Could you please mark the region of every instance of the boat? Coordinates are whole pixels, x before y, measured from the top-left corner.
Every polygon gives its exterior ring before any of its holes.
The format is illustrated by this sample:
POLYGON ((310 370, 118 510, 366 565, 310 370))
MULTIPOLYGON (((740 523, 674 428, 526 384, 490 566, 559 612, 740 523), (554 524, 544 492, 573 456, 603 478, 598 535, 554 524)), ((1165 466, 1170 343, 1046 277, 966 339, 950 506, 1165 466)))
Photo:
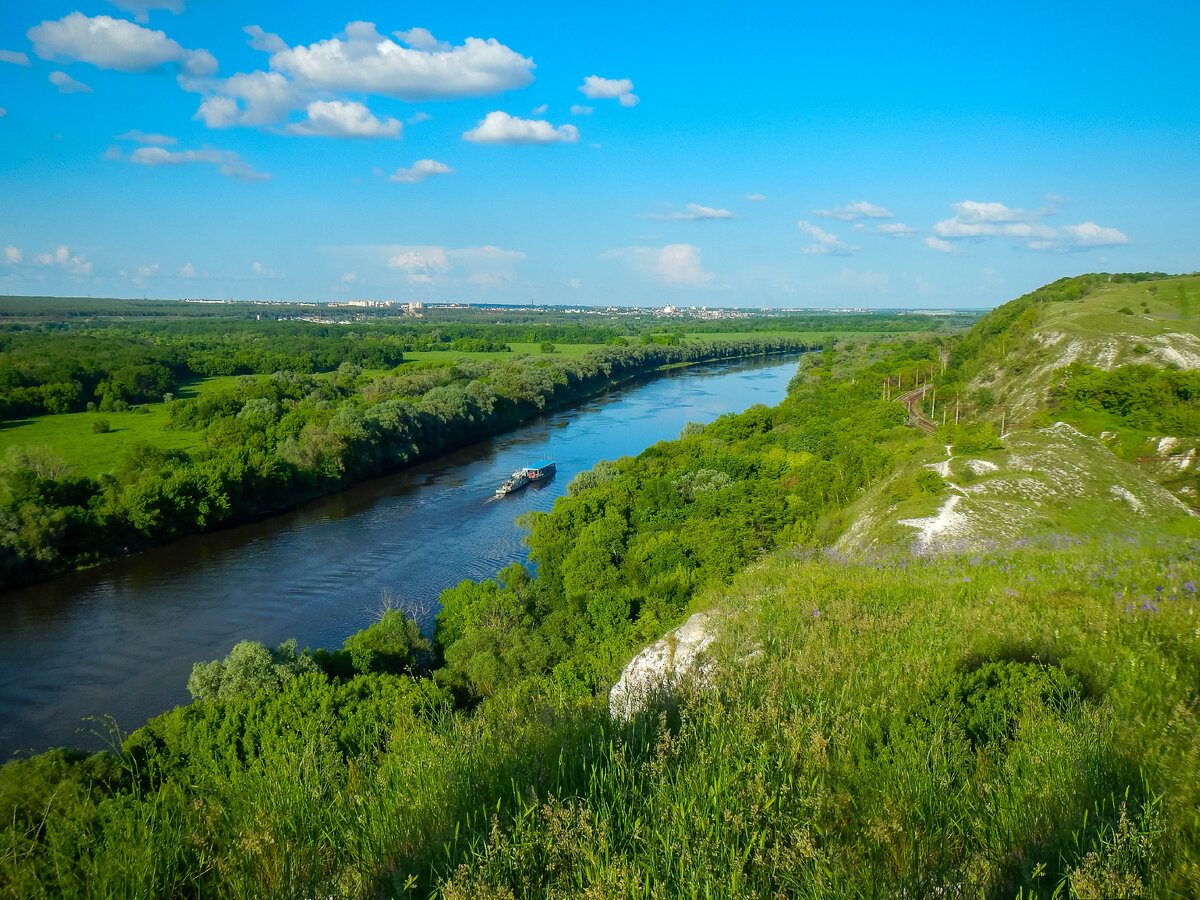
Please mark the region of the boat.
POLYGON ((507 495, 534 481, 547 479, 556 472, 556 463, 552 460, 546 459, 538 462, 533 465, 518 469, 496 489, 496 497, 507 495))

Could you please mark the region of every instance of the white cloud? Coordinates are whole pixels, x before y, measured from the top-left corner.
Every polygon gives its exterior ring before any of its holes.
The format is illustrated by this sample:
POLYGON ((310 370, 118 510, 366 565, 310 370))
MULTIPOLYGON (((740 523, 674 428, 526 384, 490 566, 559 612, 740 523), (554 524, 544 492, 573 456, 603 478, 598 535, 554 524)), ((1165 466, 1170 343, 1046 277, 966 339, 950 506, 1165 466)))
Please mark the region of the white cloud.
POLYGON ((577 89, 590 99, 617 99, 622 106, 627 107, 635 106, 639 102, 639 98, 632 93, 633 85, 631 79, 609 79, 594 75, 585 77, 584 83, 577 89))
POLYGON ((243 28, 244 32, 250 35, 249 45, 254 49, 270 53, 275 53, 288 49, 288 45, 276 34, 266 32, 260 27, 256 25, 251 25, 243 28))
POLYGON ((5 262, 9 264, 18 264, 22 262, 23 254, 20 249, 12 245, 9 245, 4 248, 4 254, 5 262))
POLYGON ((408 124, 417 124, 432 119, 431 115, 422 111, 418 111, 408 119, 408 124))
POLYGON ((160 267, 157 263, 156 264, 140 266, 137 271, 138 276, 142 278, 155 276, 159 273, 160 267))
POLYGON ((27 55, 23 52, 0 50, 0 62, 4 62, 29 67, 31 64, 27 55))
POLYGON ((142 147, 135 150, 129 157, 130 162, 141 165, 156 166, 182 165, 200 163, 216 165, 221 174, 245 181, 262 181, 271 178, 269 174, 258 172, 235 152, 210 149, 175 151, 169 151, 159 147, 142 147))
POLYGON ((1023 210, 1010 208, 1003 204, 996 202, 963 201, 950 206, 956 213, 955 219, 963 223, 1004 223, 1029 221, 1039 217, 1040 213, 1031 213, 1023 210))
MULTIPOLYGON (((285 120, 292 109, 305 106, 305 93, 278 72, 258 72, 236 74, 218 84, 218 93, 205 98, 194 118, 203 120, 209 128, 221 128, 237 125, 259 126, 285 120)), ((185 79, 181 83, 185 89, 204 92, 212 86, 206 81, 185 79)))
POLYGON ((60 20, 44 22, 28 30, 27 34, 38 56, 44 59, 64 58, 91 63, 99 68, 130 72, 147 72, 169 63, 178 63, 187 74, 195 76, 212 75, 217 69, 216 59, 206 50, 187 50, 160 31, 155 31, 124 20, 102 15, 89 18, 79 12, 73 12, 60 20))
POLYGON ((570 108, 571 115, 591 115, 594 111, 594 107, 574 104, 570 108))
POLYGON ((48 75, 48 80, 57 87, 60 93, 68 94, 77 93, 94 93, 92 89, 87 85, 72 78, 65 73, 60 71, 53 71, 48 75))
POLYGON ((938 237, 931 236, 923 239, 924 245, 933 250, 940 253, 951 254, 958 254, 961 252, 960 248, 953 244, 938 237))
POLYGON ((1075 246, 1082 247, 1104 246, 1128 243, 1128 237, 1117 229, 1100 226, 1090 221, 1076 225, 1066 226, 1062 229, 1069 243, 1075 246))
POLYGON ((468 38, 460 47, 439 43, 423 28, 395 34, 407 47, 377 33, 372 22, 350 22, 342 36, 275 52, 270 61, 271 69, 288 75, 309 88, 330 91, 358 91, 412 101, 489 95, 525 86, 532 81, 534 62, 493 39, 468 38))
POLYGON ((574 125, 566 124, 556 127, 544 120, 530 120, 518 118, 501 111, 494 111, 489 113, 476 127, 463 133, 464 140, 481 144, 529 145, 536 144, 573 143, 578 141, 578 132, 574 125))
POLYGON ((356 101, 315 101, 307 105, 307 119, 287 126, 285 130, 288 134, 366 139, 383 137, 394 138, 399 136, 402 128, 401 122, 393 118, 379 119, 372 115, 365 105, 356 101))
POLYGON ((887 209, 865 201, 854 201, 844 206, 823 210, 814 210, 812 214, 825 218, 831 218, 843 221, 854 221, 866 218, 891 218, 895 215, 887 209))
POLYGON ((583 283, 580 279, 576 278, 572 278, 565 281, 566 286, 573 290, 577 290, 583 287, 583 283))
POLYGON ((639 246, 620 248, 600 254, 600 259, 617 259, 626 261, 634 270, 650 276, 665 284, 701 286, 706 285, 716 276, 712 273, 705 271, 702 266, 699 247, 688 244, 672 244, 660 248, 639 246))
POLYGON ((251 272, 254 277, 272 279, 277 279, 287 277, 264 266, 260 262, 256 261, 251 264, 251 272))
POLYGON ((353 272, 344 272, 339 280, 342 284, 351 284, 357 282, 357 274, 353 272))
POLYGON ((415 162, 410 169, 398 168, 394 174, 388 176, 388 181, 400 183, 418 183, 431 176, 453 174, 455 170, 446 164, 430 159, 420 159, 415 162))
POLYGON ((666 221, 693 221, 731 219, 738 218, 735 214, 728 210, 709 207, 689 202, 684 211, 677 210, 667 213, 642 214, 642 218, 666 221))
POLYGON ((191 278, 196 276, 196 271, 194 266, 191 262, 187 262, 179 271, 179 275, 186 278, 191 278))
MULTIPOLYGON (((939 238, 955 239, 1001 237, 1014 238, 1026 249, 1038 251, 1051 250, 1058 251, 1127 243, 1128 237, 1117 229, 1100 226, 1093 222, 1056 227, 1041 220, 1055 213, 1052 208, 1033 212, 1010 208, 1003 204, 994 202, 963 201, 951 205, 957 215, 936 223, 933 227, 934 234, 939 238)), ((927 241, 927 245, 937 249, 942 249, 927 241)))
POLYGON ((836 235, 825 231, 819 227, 801 219, 796 225, 799 229, 814 239, 815 243, 801 249, 805 254, 826 255, 848 255, 862 249, 857 245, 853 245, 840 240, 836 235))
POLYGON ((149 21, 149 11, 156 10, 165 10, 177 15, 184 11, 184 0, 107 0, 110 4, 124 11, 134 13, 136 21, 143 24, 149 21))
POLYGON ((123 141, 133 141, 141 144, 154 145, 172 145, 177 143, 177 139, 166 135, 155 133, 145 133, 137 129, 133 129, 115 137, 114 140, 123 141))
POLYGON ((46 266, 55 266, 64 269, 71 274, 78 275, 91 275, 93 270, 92 263, 81 255, 72 255, 67 245, 61 245, 51 253, 44 253, 36 255, 35 260, 38 264, 46 266))
POLYGON ((545 113, 548 109, 548 104, 544 103, 531 110, 531 114, 536 115, 541 115, 545 113))
POLYGON ((764 202, 766 199, 766 195, 759 193, 746 194, 745 199, 752 202, 764 202))
POLYGON ((0 107, 0 118, 1 118, 7 115, 7 111, 4 107, 0 107))
POLYGON ((410 273, 421 272, 435 272, 439 273, 449 271, 450 265, 445 249, 439 246, 409 246, 402 245, 390 248, 392 252, 387 261, 389 267, 402 269, 410 273))
POLYGON ((505 249, 492 245, 468 248, 449 248, 433 245, 394 245, 366 250, 383 250, 389 268, 403 270, 409 283, 437 285, 467 284, 491 288, 513 283, 511 267, 527 257, 523 252, 505 249))

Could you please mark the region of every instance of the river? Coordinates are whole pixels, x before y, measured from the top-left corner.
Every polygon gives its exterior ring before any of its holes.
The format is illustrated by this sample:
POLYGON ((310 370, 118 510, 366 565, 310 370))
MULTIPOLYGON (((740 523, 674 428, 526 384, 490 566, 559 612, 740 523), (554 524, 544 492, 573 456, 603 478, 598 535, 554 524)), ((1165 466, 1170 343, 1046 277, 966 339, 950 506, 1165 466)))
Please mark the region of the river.
POLYGON ((429 630, 440 592, 465 578, 482 579, 527 556, 513 517, 528 510, 548 510, 573 477, 601 460, 636 454, 657 441, 675 438, 687 421, 708 422, 724 413, 781 401, 798 362, 793 356, 689 367, 622 385, 584 404, 535 419, 514 430, 260 522, 187 539, 0 597, 0 761, 17 752, 58 746, 103 747, 109 738, 106 715, 126 734, 150 717, 190 700, 185 686, 194 661, 223 657, 237 640, 250 639, 273 645, 293 636, 304 646, 332 648, 376 618, 385 594, 401 603, 429 630), (557 461, 557 476, 498 500, 492 494, 512 469, 545 457, 557 461))

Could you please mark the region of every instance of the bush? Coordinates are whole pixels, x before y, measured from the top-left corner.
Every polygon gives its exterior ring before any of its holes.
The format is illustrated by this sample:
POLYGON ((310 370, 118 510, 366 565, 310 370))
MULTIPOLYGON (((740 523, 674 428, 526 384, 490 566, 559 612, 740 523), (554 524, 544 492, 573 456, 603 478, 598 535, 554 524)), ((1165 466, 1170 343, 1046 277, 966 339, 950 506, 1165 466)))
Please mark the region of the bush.
POLYGON ((91 429, 94 433, 107 433, 112 431, 110 422, 106 419, 97 419, 92 422, 91 429))

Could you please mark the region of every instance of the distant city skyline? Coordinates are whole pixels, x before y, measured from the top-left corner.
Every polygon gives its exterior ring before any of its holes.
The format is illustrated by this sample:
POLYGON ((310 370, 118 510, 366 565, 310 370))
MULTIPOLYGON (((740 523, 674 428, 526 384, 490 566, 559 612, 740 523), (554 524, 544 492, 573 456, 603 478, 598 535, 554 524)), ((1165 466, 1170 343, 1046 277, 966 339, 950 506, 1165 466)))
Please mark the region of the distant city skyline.
POLYGON ((849 13, 818 4, 613 4, 575 9, 556 4, 444 4, 423 9, 370 1, 350 5, 184 0, 14 1, 0 10, 0 294, 311 301, 379 300, 581 306, 971 308, 994 306, 1059 277, 1093 271, 1195 272, 1200 266, 1200 65, 1190 45, 1200 23, 1196 4, 1047 2, 1018 15, 966 3, 863 4, 849 13))

